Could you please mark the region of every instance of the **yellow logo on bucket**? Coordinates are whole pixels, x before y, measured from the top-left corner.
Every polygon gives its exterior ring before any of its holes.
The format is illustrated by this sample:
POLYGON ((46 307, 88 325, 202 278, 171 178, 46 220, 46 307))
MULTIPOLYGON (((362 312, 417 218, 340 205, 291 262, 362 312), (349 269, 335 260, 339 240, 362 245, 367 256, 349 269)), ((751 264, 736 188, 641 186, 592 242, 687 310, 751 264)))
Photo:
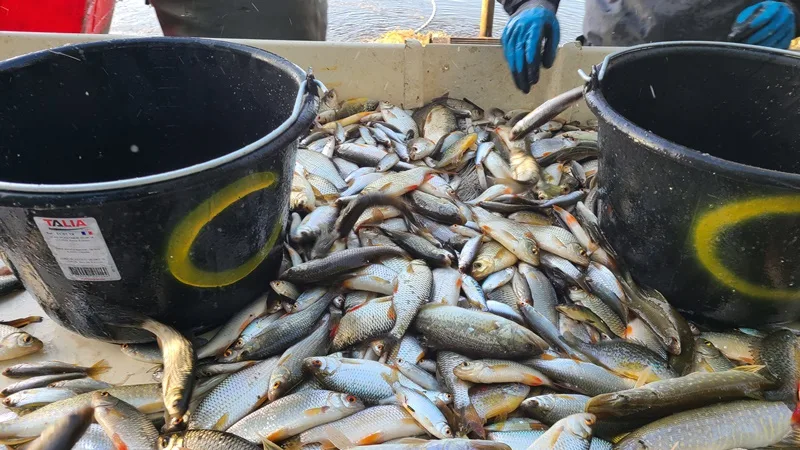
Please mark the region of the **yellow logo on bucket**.
POLYGON ((749 220, 768 215, 800 214, 800 196, 794 195, 785 196, 764 197, 738 201, 721 207, 706 214, 697 221, 694 230, 694 244, 699 261, 710 273, 722 283, 744 294, 756 297, 775 300, 795 300, 800 299, 800 289, 779 289, 755 284, 741 278, 726 267, 716 254, 715 243, 718 237, 723 230, 749 220))
POLYGON ((278 219, 264 246, 254 255, 238 267, 218 272, 207 271, 199 268, 192 262, 189 254, 192 245, 204 226, 228 207, 249 194, 261 190, 273 187, 278 177, 274 172, 260 172, 249 175, 230 184, 214 194, 185 216, 171 234, 167 249, 167 260, 169 269, 175 278, 187 285, 206 288, 227 286, 236 282, 250 274, 267 256, 281 234, 282 220, 278 219))

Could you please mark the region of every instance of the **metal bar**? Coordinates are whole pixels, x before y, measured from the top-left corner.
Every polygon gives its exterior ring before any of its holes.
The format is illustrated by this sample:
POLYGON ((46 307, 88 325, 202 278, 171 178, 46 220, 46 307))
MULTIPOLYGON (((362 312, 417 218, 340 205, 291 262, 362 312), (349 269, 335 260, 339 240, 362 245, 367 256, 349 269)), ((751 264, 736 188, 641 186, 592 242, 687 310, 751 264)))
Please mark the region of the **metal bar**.
POLYGON ((482 0, 482 4, 479 37, 491 37, 492 35, 493 22, 495 6, 495 0, 482 0))

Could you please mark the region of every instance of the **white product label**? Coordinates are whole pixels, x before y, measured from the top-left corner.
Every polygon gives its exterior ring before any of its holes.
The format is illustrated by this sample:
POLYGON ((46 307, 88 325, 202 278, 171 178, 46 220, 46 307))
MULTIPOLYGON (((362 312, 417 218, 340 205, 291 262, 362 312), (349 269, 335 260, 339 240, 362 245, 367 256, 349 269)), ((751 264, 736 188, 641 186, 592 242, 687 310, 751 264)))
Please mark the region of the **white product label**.
POLYGON ((78 281, 116 281, 122 279, 109 251, 96 220, 90 217, 76 218, 55 218, 33 217, 51 251, 67 279, 78 281))

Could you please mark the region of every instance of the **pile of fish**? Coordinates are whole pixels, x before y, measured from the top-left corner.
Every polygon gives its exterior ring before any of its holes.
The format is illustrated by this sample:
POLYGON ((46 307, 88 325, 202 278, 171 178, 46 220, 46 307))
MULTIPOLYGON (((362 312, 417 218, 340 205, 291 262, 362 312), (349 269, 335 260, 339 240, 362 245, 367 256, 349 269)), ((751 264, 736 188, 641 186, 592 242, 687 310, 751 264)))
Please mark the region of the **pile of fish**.
POLYGON ((798 398, 798 340, 791 329, 701 331, 683 318, 658 291, 637 284, 600 229, 596 213, 602 206, 597 184, 599 148, 593 124, 566 123, 555 118, 582 96, 575 88, 530 111, 484 110, 469 101, 443 97, 413 111, 367 98, 339 101, 332 90, 323 97, 316 126, 301 141, 294 170, 282 269, 268 292, 234 317, 205 343, 191 342, 167 326, 146 319, 138 325, 158 336, 158 344, 122 346, 128 356, 155 364, 155 383, 131 386, 99 385, 91 379, 105 367, 81 368, 61 363, 22 364, 5 370, 6 376, 74 374, 76 380, 30 383, 4 393, 6 406, 18 409, 20 416, 0 423, 0 443, 15 444, 34 440, 24 448, 139 449, 373 448, 378 449, 726 449, 800 445, 793 414, 798 398))

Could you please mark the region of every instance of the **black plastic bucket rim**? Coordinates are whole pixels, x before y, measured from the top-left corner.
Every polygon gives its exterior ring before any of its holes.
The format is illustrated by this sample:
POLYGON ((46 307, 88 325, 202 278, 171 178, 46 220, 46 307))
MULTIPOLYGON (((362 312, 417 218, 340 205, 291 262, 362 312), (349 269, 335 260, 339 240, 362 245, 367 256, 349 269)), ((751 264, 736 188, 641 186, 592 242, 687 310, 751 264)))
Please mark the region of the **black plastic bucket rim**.
POLYGON ((598 115, 601 108, 606 121, 615 128, 622 129, 642 146, 653 152, 684 165, 689 165, 727 178, 751 183, 772 185, 777 187, 800 188, 800 174, 767 169, 727 160, 682 145, 657 135, 646 130, 623 116, 607 102, 601 91, 603 79, 609 64, 616 58, 628 54, 652 49, 678 47, 716 47, 771 54, 800 59, 800 53, 790 51, 745 44, 708 41, 672 41, 642 44, 624 49, 606 56, 600 66, 596 67, 587 83, 585 99, 591 110, 598 115))
POLYGON ((22 64, 35 61, 46 53, 64 54, 68 57, 78 58, 67 53, 71 50, 101 47, 112 43, 122 45, 148 43, 173 45, 178 44, 193 44, 204 43, 237 51, 250 53, 255 57, 265 60, 278 60, 293 67, 301 81, 291 114, 283 123, 263 137, 239 149, 216 158, 189 166, 157 174, 112 181, 63 184, 41 184, 8 182, 0 180, 0 191, 8 191, 30 193, 77 193, 106 191, 148 185, 181 178, 211 169, 241 158, 269 144, 296 123, 302 111, 303 101, 313 87, 317 87, 323 92, 327 91, 326 87, 319 81, 311 77, 300 67, 280 56, 258 48, 222 40, 195 38, 165 37, 155 37, 153 38, 129 38, 97 41, 88 43, 68 45, 56 48, 39 51, 7 59, 3 63, 13 63, 22 64), (307 86, 310 79, 316 86, 307 86))

